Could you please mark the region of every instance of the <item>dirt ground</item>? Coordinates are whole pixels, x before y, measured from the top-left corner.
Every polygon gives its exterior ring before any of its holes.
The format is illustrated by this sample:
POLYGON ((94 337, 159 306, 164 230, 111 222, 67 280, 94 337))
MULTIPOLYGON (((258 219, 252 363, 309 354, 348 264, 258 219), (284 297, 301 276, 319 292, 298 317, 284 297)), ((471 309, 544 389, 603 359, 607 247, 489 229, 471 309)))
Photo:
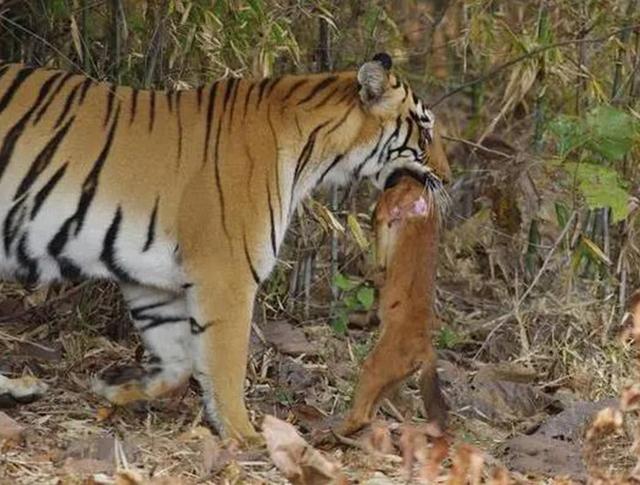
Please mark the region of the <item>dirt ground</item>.
MULTIPOLYGON (((243 451, 211 434, 204 420, 195 381, 181 393, 163 401, 112 410, 89 390, 90 377, 115 365, 137 365, 143 350, 129 327, 116 290, 107 284, 87 283, 80 287, 59 287, 34 293, 4 284, 0 312, 6 316, 0 332, 0 371, 14 377, 29 371, 46 382, 50 390, 42 400, 3 411, 25 429, 19 440, 5 440, 0 447, 0 484, 72 483, 209 483, 288 483, 264 449, 243 451), (137 475, 127 478, 117 472, 132 469, 137 475)), ((515 483, 548 483, 565 476, 572 480, 557 483, 585 482, 589 476, 619 476, 632 470, 636 460, 631 448, 635 431, 629 421, 598 441, 597 446, 585 446, 585 433, 593 417, 604 408, 618 405, 617 397, 629 379, 630 346, 614 342, 602 346, 592 333, 591 340, 572 323, 579 318, 599 318, 601 307, 595 302, 554 303, 550 296, 542 296, 525 312, 536 312, 526 332, 530 352, 523 352, 517 317, 498 304, 505 287, 498 279, 475 288, 473 280, 457 278, 445 261, 439 290, 440 314, 450 323, 438 336, 439 371, 451 411, 451 444, 449 458, 442 463, 440 482, 456 464, 455 450, 465 443, 485 462, 483 477, 505 467, 515 483)), ((293 424, 306 439, 313 440, 341 418, 348 406, 359 366, 375 338, 375 328, 351 328, 347 336, 338 336, 325 321, 280 320, 254 323, 248 381, 247 401, 257 423, 268 413, 293 424)), ((406 447, 401 422, 411 422, 416 430, 424 422, 415 382, 411 381, 381 407, 379 426, 392 441, 384 454, 370 451, 371 435, 366 433, 350 442, 320 447, 352 483, 407 483, 406 447)))

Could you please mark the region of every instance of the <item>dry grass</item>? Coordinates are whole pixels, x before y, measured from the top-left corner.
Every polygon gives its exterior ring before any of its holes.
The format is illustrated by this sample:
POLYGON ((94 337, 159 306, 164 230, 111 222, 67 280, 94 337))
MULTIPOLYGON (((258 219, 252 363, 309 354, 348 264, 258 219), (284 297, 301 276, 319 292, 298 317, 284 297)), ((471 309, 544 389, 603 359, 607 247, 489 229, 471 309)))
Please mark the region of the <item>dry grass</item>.
MULTIPOLYGON (((89 377, 116 364, 135 364, 143 356, 136 337, 130 333, 118 294, 111 285, 89 284, 77 290, 67 287, 53 289, 48 296, 56 301, 47 305, 43 295, 29 295, 16 286, 3 286, 3 305, 22 316, 16 321, 4 325, 0 338, 0 370, 16 375, 31 371, 49 383, 52 391, 40 401, 8 411, 10 415, 28 429, 25 443, 4 443, 0 463, 0 483, 85 483, 82 477, 97 476, 105 483, 114 483, 116 469, 136 469, 144 479, 166 477, 188 483, 286 483, 264 451, 231 454, 232 458, 219 457, 226 444, 217 443, 205 426, 195 384, 171 399, 127 409, 109 410, 88 391, 89 377), (96 456, 92 448, 103 448, 96 464, 87 459, 96 456)), ((568 392, 577 398, 590 400, 619 395, 632 374, 632 353, 612 336, 616 327, 601 320, 612 313, 608 302, 569 295, 559 299, 552 290, 553 278, 546 277, 527 302, 517 309, 508 304, 509 285, 499 278, 482 282, 478 273, 459 273, 445 260, 440 278, 440 311, 455 337, 442 356, 459 363, 470 380, 485 363, 509 361, 529 370, 534 386, 549 393, 568 392)), ((330 417, 342 414, 348 405, 358 367, 371 340, 370 331, 352 330, 347 338, 335 335, 323 320, 304 324, 305 335, 319 351, 311 355, 286 356, 270 345, 264 335, 269 323, 257 327, 249 370, 248 401, 258 423, 262 414, 272 414, 294 423, 308 435, 332 422, 330 417)), ((499 463, 499 447, 506 437, 531 425, 531 419, 478 424, 478 418, 470 418, 469 409, 453 409, 452 433, 460 443, 470 442, 482 450, 483 461, 492 465, 483 472, 486 481, 499 463)), ((382 460, 355 447, 330 448, 329 455, 342 464, 348 478, 373 483, 403 483, 405 476, 398 454, 382 460)), ((594 463, 598 470, 619 476, 631 469, 636 461, 628 452, 631 430, 601 441, 594 463)), ((386 421, 393 423, 406 414, 420 416, 417 393, 411 384, 402 398, 383 405, 386 421)), ((527 483, 535 478, 512 473, 513 480, 527 483)))

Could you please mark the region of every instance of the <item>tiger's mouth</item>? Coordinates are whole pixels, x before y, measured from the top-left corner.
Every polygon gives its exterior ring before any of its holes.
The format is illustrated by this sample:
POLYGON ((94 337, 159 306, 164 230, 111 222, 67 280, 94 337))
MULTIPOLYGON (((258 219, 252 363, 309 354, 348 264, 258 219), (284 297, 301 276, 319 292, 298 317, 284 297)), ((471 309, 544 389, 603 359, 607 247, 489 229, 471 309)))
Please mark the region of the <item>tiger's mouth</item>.
POLYGON ((451 199, 446 189, 443 181, 432 171, 423 165, 413 164, 395 168, 385 177, 383 185, 383 190, 387 190, 397 185, 403 177, 409 177, 415 180, 423 186, 425 190, 425 194, 429 211, 433 206, 441 218, 447 215, 451 203, 451 199))
POLYGON ((384 184, 384 191, 396 185, 402 177, 411 177, 425 187, 427 190, 432 191, 444 190, 444 184, 441 179, 429 170, 415 170, 405 166, 394 169, 386 178, 384 184))

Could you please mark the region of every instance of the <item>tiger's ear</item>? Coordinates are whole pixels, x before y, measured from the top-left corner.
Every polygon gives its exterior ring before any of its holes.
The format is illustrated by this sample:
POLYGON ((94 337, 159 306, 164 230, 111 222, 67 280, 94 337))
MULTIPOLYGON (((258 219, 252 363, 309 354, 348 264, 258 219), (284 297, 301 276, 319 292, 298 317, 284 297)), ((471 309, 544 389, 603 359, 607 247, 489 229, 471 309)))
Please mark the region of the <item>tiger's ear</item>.
POLYGON ((381 99, 389 84, 389 71, 393 65, 390 56, 385 53, 379 53, 374 56, 372 61, 364 63, 360 68, 357 75, 357 79, 360 86, 360 97, 365 104, 371 104, 381 99))

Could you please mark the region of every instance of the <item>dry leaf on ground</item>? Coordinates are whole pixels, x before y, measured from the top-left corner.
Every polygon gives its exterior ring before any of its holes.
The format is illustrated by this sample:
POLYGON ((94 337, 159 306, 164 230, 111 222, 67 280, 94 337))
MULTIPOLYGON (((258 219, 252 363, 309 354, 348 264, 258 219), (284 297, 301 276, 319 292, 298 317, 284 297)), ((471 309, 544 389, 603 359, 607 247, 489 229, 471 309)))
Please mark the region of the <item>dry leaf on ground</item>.
POLYGON ((14 442, 18 442, 22 440, 26 432, 26 428, 22 425, 9 416, 2 412, 0 412, 0 439, 4 439, 9 440, 14 442))
POLYGON ((426 435, 413 425, 406 424, 401 426, 401 434, 399 442, 399 446, 402 454, 404 472, 410 481, 412 474, 415 463, 422 464, 427 462, 429 456, 428 443, 426 435))
POLYGON ((386 423, 378 421, 371 424, 369 432, 365 439, 366 441, 365 446, 375 452, 386 454, 390 454, 394 453, 394 448, 389 427, 386 423))
POLYGON ((298 355, 302 354, 311 355, 317 355, 319 351, 316 345, 312 344, 307 338, 303 330, 285 321, 275 321, 266 323, 261 329, 265 338, 270 344, 275 346, 278 351, 284 354, 293 355, 298 355))
POLYGON ((339 466, 327 459, 317 450, 312 447, 300 436, 292 425, 268 414, 264 419, 262 427, 271 459, 280 471, 295 485, 318 485, 334 483, 339 483, 342 479, 339 466))
POLYGON ((235 445, 225 446, 218 437, 208 434, 210 435, 204 437, 202 446, 203 448, 203 469, 204 475, 212 474, 215 475, 222 471, 225 467, 235 459, 237 448, 235 445))

